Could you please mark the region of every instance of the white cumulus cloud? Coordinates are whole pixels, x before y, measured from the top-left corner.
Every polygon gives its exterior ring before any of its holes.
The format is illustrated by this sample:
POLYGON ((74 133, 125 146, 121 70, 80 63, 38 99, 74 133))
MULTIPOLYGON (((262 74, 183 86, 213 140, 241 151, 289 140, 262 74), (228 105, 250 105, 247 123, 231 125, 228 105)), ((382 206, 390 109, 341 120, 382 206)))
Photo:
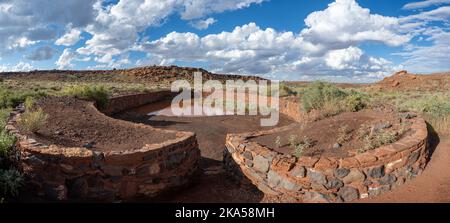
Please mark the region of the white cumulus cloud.
POLYGON ((199 30, 204 30, 208 28, 211 25, 217 22, 218 21, 213 18, 207 18, 209 19, 202 20, 198 20, 189 22, 190 25, 195 28, 199 30))
POLYGON ((77 29, 73 29, 71 28, 70 30, 58 39, 57 39, 55 43, 56 45, 71 46, 77 43, 81 40, 81 30, 77 29))

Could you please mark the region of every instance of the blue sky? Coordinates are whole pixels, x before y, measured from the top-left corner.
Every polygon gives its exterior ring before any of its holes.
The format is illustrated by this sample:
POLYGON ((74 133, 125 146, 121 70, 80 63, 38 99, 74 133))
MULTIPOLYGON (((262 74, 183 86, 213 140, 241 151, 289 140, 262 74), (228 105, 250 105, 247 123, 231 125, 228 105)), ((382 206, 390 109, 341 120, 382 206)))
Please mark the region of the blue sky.
POLYGON ((430 73, 450 70, 450 60, 447 55, 450 51, 450 0, 415 0, 411 1, 367 0, 338 0, 334 1, 316 0, 120 0, 36 0, 31 2, 24 0, 0 0, 0 54, 0 71, 11 71, 41 69, 107 69, 154 65, 173 65, 203 67, 216 73, 233 73, 257 75, 273 79, 290 80, 308 80, 321 79, 339 82, 373 82, 402 69, 417 73, 430 73))

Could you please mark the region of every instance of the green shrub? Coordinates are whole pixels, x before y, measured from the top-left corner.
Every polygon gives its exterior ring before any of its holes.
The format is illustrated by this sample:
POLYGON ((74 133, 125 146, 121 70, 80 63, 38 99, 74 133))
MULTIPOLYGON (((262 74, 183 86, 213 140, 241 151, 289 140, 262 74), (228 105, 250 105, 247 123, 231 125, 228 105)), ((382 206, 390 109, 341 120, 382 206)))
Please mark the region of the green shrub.
POLYGON ((431 96, 426 96, 422 98, 416 99, 411 99, 406 101, 400 105, 401 109, 417 111, 417 112, 421 112, 437 117, 446 117, 450 116, 450 98, 440 95, 429 95, 431 96))
POLYGON ((48 118, 48 115, 40 108, 33 110, 26 110, 22 115, 20 122, 21 127, 26 131, 30 132, 35 133, 42 128, 45 124, 48 118))
POLYGON ((24 184, 24 178, 21 173, 14 169, 9 169, 11 170, 0 170, 0 192, 1 194, 9 196, 9 195, 16 196, 19 194, 20 189, 24 184))
POLYGON ((368 104, 368 100, 367 96, 361 93, 354 91, 350 91, 350 92, 344 100, 343 103, 344 110, 348 111, 355 112, 359 111, 365 108, 366 108, 367 104, 368 104))
POLYGON ((10 108, 6 109, 0 109, 0 131, 3 131, 6 124, 6 121, 10 114, 11 110, 10 108))
POLYGON ((35 99, 31 97, 27 97, 24 102, 24 105, 26 109, 31 111, 32 110, 34 109, 36 103, 35 99))
POLYGON ((399 139, 401 135, 399 132, 382 130, 378 133, 371 135, 366 135, 364 138, 364 146, 358 151, 361 153, 378 148, 382 146, 390 144, 395 142, 399 139))
POLYGON ((306 88, 303 93, 302 100, 304 110, 308 112, 314 109, 319 110, 323 108, 326 104, 330 102, 334 104, 334 102, 339 102, 347 96, 346 92, 341 90, 334 86, 330 84, 318 81, 316 81, 306 88))
POLYGON ((17 91, 6 89, 0 89, 0 109, 5 108, 12 108, 18 106, 19 104, 24 102, 26 98, 31 97, 38 98, 47 95, 45 92, 41 91, 36 92, 34 91, 17 91))
POLYGON ((297 92, 288 86, 284 83, 282 83, 280 84, 280 88, 279 95, 280 97, 293 96, 297 95, 297 92))
POLYGON ((0 158, 3 159, 8 157, 16 141, 16 138, 2 130, 1 132, 0 130, 0 158))
POLYGON ((106 87, 93 85, 94 86, 84 85, 79 85, 75 86, 69 87, 63 90, 63 94, 69 96, 75 97, 86 100, 91 100, 96 102, 97 106, 101 107, 101 108, 105 107, 108 103, 109 93, 106 89, 106 87))
POLYGON ((314 145, 314 141, 305 136, 300 142, 295 145, 294 156, 298 158, 299 158, 304 155, 305 150, 313 147, 314 145))

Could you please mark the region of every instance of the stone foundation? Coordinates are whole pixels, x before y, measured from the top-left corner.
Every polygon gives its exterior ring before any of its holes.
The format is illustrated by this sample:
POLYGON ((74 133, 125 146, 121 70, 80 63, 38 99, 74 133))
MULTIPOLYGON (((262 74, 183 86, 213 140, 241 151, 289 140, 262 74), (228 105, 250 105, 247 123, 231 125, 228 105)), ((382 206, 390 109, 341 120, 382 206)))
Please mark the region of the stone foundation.
MULTIPOLYGON (((111 201, 130 200, 142 197, 151 198, 166 192, 186 185, 197 171, 200 154, 195 134, 186 132, 176 132, 177 138, 160 144, 148 144, 138 150, 99 152, 83 148, 70 148, 54 145, 44 145, 22 134, 16 126, 24 110, 23 107, 18 107, 11 114, 6 127, 7 131, 15 135, 18 139, 16 147, 20 154, 20 165, 23 172, 35 190, 37 194, 52 200, 60 200, 75 199, 113 202, 111 201)), ((166 99, 167 93, 154 94, 138 95, 134 101, 130 95, 122 97, 113 98, 107 111, 111 113, 137 106, 150 100, 166 99)), ((148 126, 130 123, 138 128, 152 128, 148 126)))
POLYGON ((303 157, 297 158, 292 156, 279 153, 250 140, 253 137, 280 132, 285 128, 262 132, 239 134, 231 134, 227 136, 224 154, 224 166, 232 177, 244 183, 250 183, 255 185, 263 192, 274 197, 283 202, 346 202, 375 196, 399 186, 421 173, 425 167, 429 157, 427 125, 422 118, 416 118, 412 120, 412 134, 404 137, 393 144, 350 157, 344 158, 322 157, 303 157))
POLYGON ((170 91, 158 91, 154 92, 150 92, 146 93, 134 94, 119 96, 114 97, 110 98, 107 107, 101 110, 104 114, 110 115, 118 113, 148 104, 152 103, 166 100, 171 99, 176 96, 177 93, 174 93, 170 91))

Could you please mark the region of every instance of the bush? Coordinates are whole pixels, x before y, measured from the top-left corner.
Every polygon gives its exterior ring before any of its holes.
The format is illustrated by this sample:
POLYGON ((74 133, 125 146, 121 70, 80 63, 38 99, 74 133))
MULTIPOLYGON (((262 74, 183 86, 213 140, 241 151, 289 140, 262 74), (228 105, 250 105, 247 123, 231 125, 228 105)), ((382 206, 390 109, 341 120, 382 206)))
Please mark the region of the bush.
POLYGON ((306 112, 310 112, 312 110, 317 110, 321 111, 326 116, 335 115, 341 112, 345 111, 349 111, 354 112, 359 111, 363 109, 367 106, 368 97, 361 93, 353 90, 349 91, 343 90, 338 88, 333 85, 327 83, 321 82, 314 82, 304 90, 302 98, 303 108, 306 112))
POLYGON ((297 95, 297 92, 296 91, 292 89, 284 83, 281 83, 280 86, 279 96, 281 97, 292 96, 297 95))
POLYGON ((0 131, 0 159, 2 159, 2 160, 8 157, 16 141, 16 138, 13 136, 9 134, 4 131, 0 131))
POLYGON ((24 102, 25 109, 30 110, 28 111, 34 110, 35 105, 36 103, 35 99, 31 97, 27 97, 24 102))
POLYGON ((346 97, 346 93, 345 92, 330 84, 318 81, 316 81, 306 88, 303 94, 302 99, 303 106, 304 110, 308 112, 314 109, 319 110, 323 108, 325 104, 331 102, 331 103, 340 101, 346 97))
POLYGON ((351 91, 347 96, 343 102, 343 104, 344 110, 348 111, 355 112, 359 111, 365 108, 366 108, 368 99, 367 96, 361 93, 355 91, 351 91))
POLYGON ((0 109, 0 131, 3 131, 6 124, 6 121, 10 114, 11 110, 12 109, 0 109))
POLYGON ((46 93, 41 91, 36 92, 32 91, 17 91, 2 89, 0 89, 0 109, 5 108, 12 108, 18 106, 19 104, 24 102, 26 98, 31 97, 38 98, 46 95, 46 93))
POLYGON ((23 114, 20 121, 20 124, 23 130, 35 133, 42 128, 42 127, 46 122, 48 118, 48 115, 44 113, 44 111, 40 108, 39 108, 35 110, 28 110, 25 112, 23 114))
POLYGON ((91 100, 96 102, 97 106, 103 108, 108 104, 109 92, 102 86, 91 86, 85 85, 81 86, 79 85, 77 86, 73 86, 65 89, 63 92, 64 95, 75 97, 86 100, 91 100))
POLYGON ((0 192, 4 195, 8 195, 17 196, 19 193, 20 189, 24 184, 24 179, 21 173, 14 169, 10 169, 12 170, 0 170, 0 192))
POLYGON ((364 145, 359 151, 359 153, 363 153, 367 151, 375 149, 379 147, 393 143, 397 141, 403 133, 399 132, 391 131, 389 131, 384 130, 380 132, 372 135, 366 135, 364 138, 364 145))
POLYGON ((421 112, 437 117, 446 117, 450 116, 450 98, 442 96, 435 95, 431 95, 423 98, 417 99, 411 99, 407 101, 401 105, 400 106, 401 109, 417 111, 417 112, 421 112))

